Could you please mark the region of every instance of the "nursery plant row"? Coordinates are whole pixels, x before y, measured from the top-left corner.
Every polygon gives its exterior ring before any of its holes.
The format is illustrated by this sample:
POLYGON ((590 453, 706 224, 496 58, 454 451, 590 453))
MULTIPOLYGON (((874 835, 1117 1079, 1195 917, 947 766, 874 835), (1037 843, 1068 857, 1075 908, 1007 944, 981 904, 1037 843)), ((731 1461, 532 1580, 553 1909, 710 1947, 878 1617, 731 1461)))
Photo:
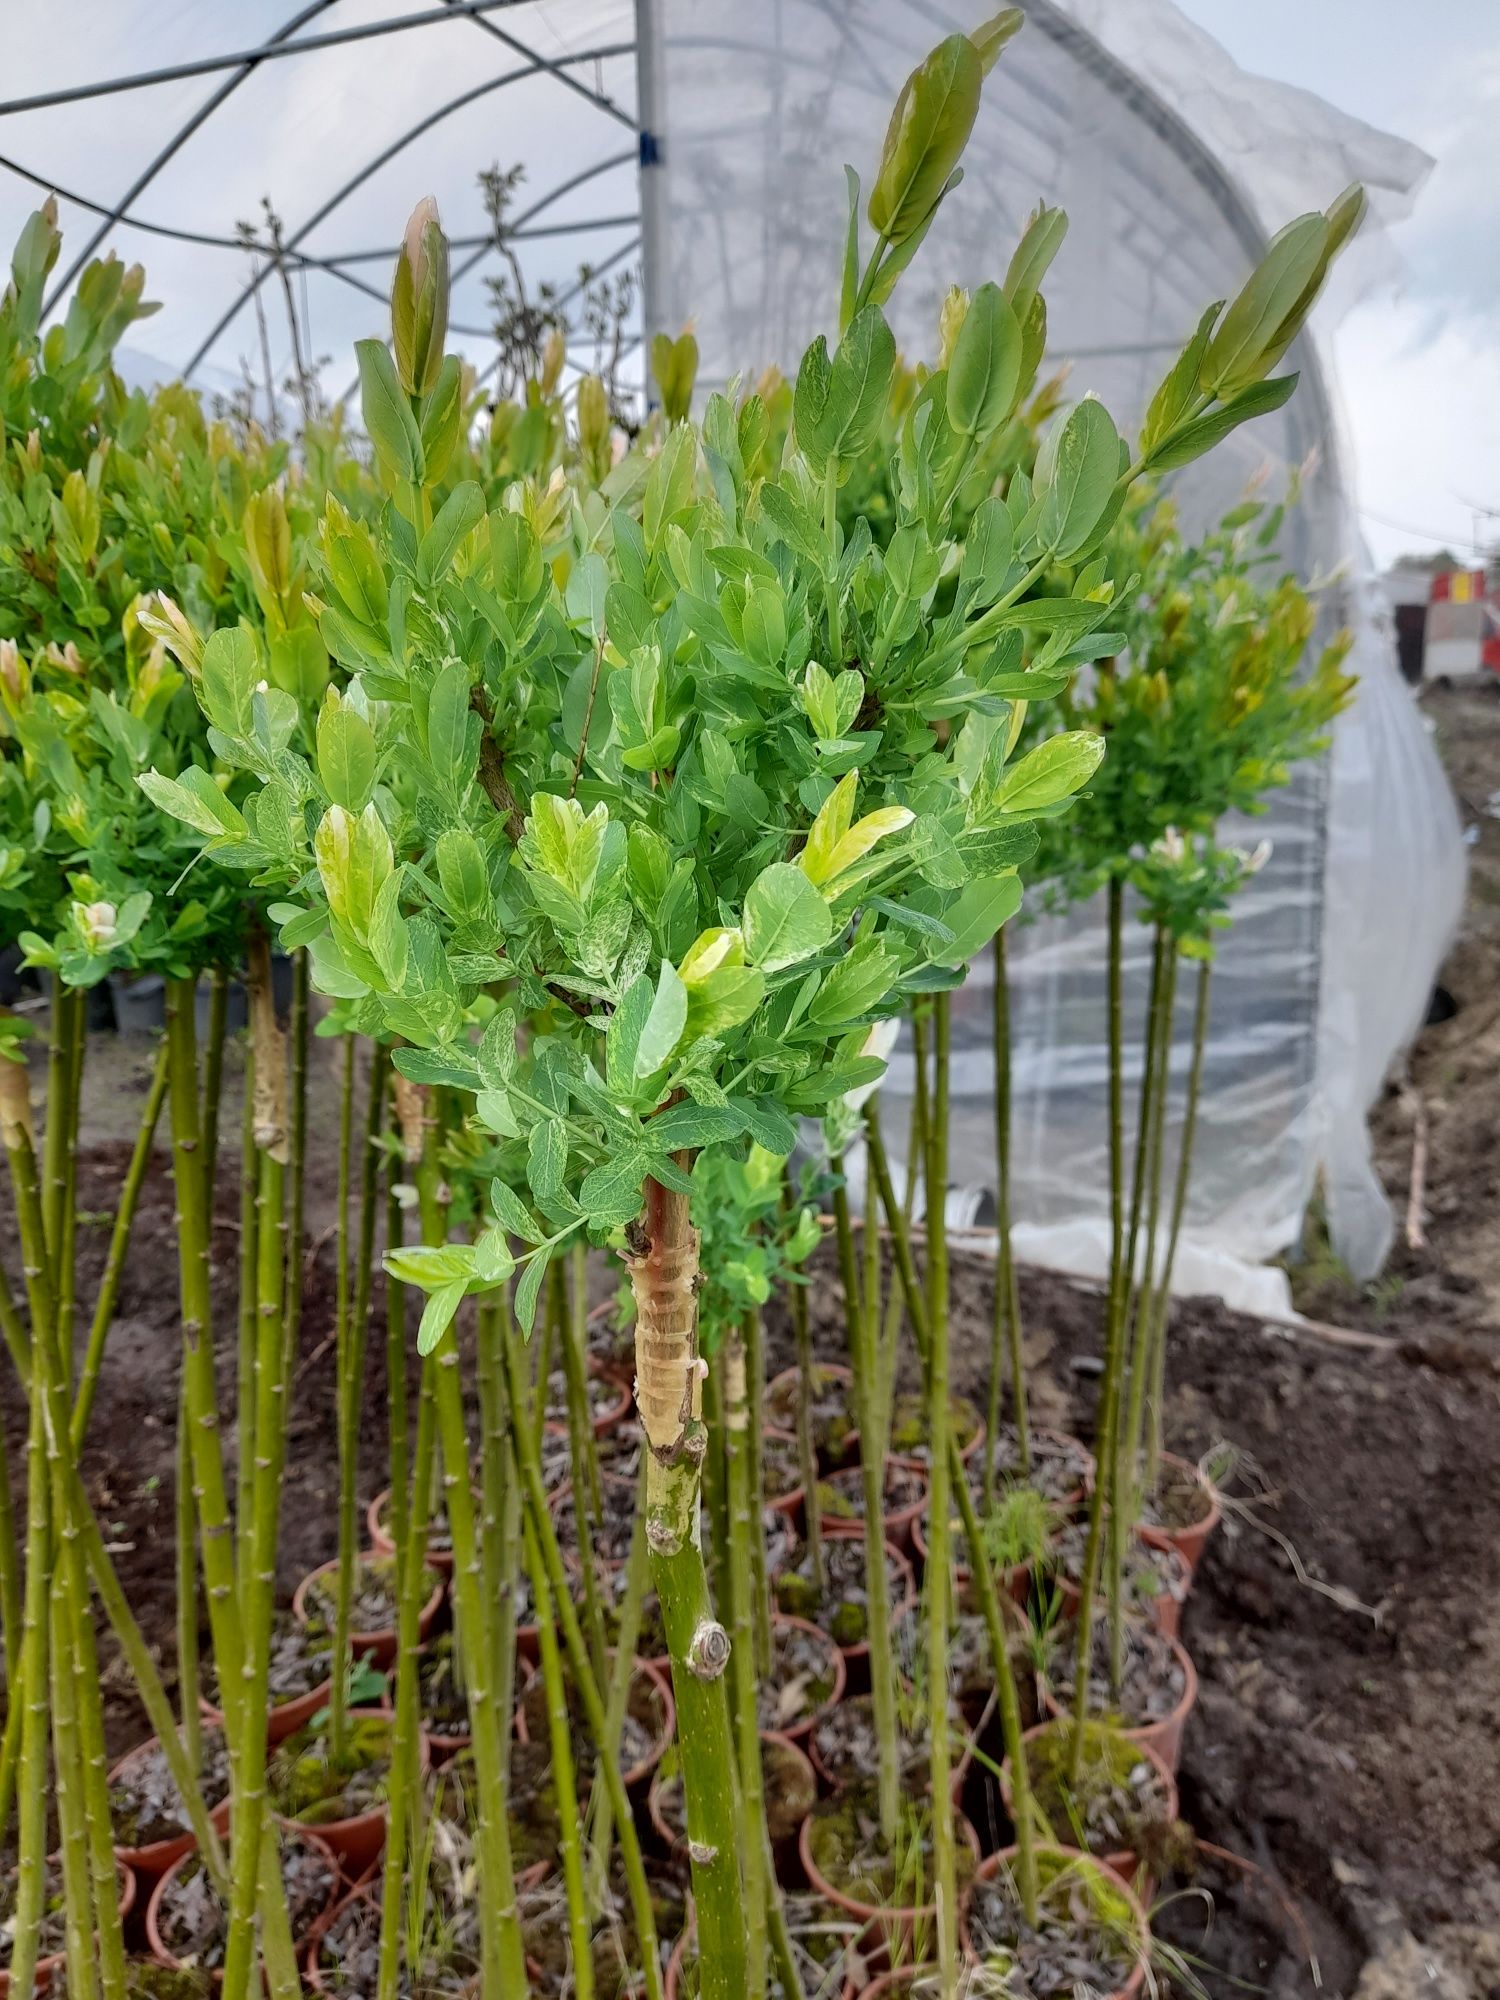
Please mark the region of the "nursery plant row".
POLYGON ((125 391, 115 343, 149 308, 140 269, 95 261, 45 332, 41 299, 61 246, 52 203, 26 225, 0 311, 0 934, 48 984, 46 1059, 31 1060, 28 1013, 0 1015, 0 1114, 15 1222, 0 1323, 29 1430, 23 1465, 0 1465, 0 1586, 6 1701, 0 1748, 0 1927, 15 1992, 425 1995, 1122 1997, 1181 1967, 1150 1928, 1152 1893, 1185 1851, 1173 1777, 1197 1682, 1177 1627, 1219 1509, 1215 1483, 1162 1437, 1173 1265, 1189 1201, 1217 934, 1261 860, 1223 835, 1323 743, 1352 688, 1313 597, 1275 558, 1288 492, 1248 498, 1206 534, 1184 527, 1173 477, 1296 388, 1281 365, 1364 206, 1358 189, 1280 231, 1233 301, 1209 303, 1132 436, 1045 361, 1045 285, 1067 218, 1039 207, 995 280, 945 296, 931 360, 900 358, 884 310, 959 179, 985 80, 1022 21, 1014 8, 939 43, 903 86, 867 194, 853 169, 835 323, 795 371, 698 399, 692 333, 653 342, 654 410, 641 419, 537 322, 516 398, 488 405, 447 343, 448 245, 430 201, 415 209, 395 270, 389 337, 359 343, 362 434, 308 405, 295 438, 185 390, 125 391), (1103 898, 1111 1245, 1095 1429, 1086 1444, 1033 1423, 1013 1255, 1006 927, 1020 921, 1030 911, 1103 898), (147 1633, 124 1592, 88 1482, 93 1407, 159 1123, 171 1139, 180 1303, 175 1632, 147 1633), (999 1224, 983 1407, 954 1393, 948 1233, 952 998, 981 954, 991 957, 999 1224), (309 1155, 335 1157, 337 1505, 322 1566, 278 1599, 281 1497, 299 1376, 309 1155), (163 980, 166 1018, 95 1296, 78 1290, 79 1167, 93 986, 163 980), (386 1477, 362 1519, 360 1433, 375 1340, 384 1341, 386 1477), (106 1748, 100 1662, 119 1653, 148 1739, 117 1763, 106 1748), (238 1158, 237 1313, 215 1315, 213 1226, 238 1158), (913 1053, 910 1123, 882 1120, 879 1084, 898 1032, 913 1053), (337 1132, 311 1129, 312 1037, 335 1044, 337 1132), (1152 944, 1146 1016, 1126 1022, 1121 964, 1135 923, 1152 944), (591 1314, 589 1280, 607 1256, 620 1293, 591 1314), (767 1369, 768 1322, 788 1330, 790 1368, 767 1369), (243 1072, 240 1142, 220 1124, 243 1072))

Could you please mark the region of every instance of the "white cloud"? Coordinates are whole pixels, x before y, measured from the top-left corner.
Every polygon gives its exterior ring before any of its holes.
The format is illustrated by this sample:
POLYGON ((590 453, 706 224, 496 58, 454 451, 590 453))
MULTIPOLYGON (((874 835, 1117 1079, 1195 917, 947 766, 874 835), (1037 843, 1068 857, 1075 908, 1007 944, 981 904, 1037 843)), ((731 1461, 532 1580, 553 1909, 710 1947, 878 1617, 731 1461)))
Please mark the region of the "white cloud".
MULTIPOLYGON (((1449 538, 1459 550, 1474 538, 1470 501, 1500 505, 1500 341, 1491 322, 1476 315, 1455 313, 1435 323, 1431 308, 1414 298, 1395 303, 1373 301, 1354 309, 1335 336, 1338 381, 1355 452, 1355 473, 1364 529, 1379 562, 1432 542, 1371 518, 1374 514, 1449 538)), ((1500 538, 1500 520, 1489 527, 1500 538)))

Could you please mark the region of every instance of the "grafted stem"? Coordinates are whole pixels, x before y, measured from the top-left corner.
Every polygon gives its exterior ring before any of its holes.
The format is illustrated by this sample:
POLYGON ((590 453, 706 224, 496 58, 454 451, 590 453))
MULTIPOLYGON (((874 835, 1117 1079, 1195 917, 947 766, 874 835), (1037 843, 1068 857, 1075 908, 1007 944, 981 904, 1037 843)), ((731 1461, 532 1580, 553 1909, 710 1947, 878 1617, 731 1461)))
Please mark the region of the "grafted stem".
POLYGON ((702 1418, 702 1369, 697 1350, 696 1302, 699 1238, 690 1218, 687 1197, 647 1178, 643 1214, 631 1228, 626 1262, 636 1303, 636 1392, 648 1449, 646 1509, 652 1576, 663 1612, 678 1716, 690 1858, 699 1932, 703 2000, 739 2000, 747 1985, 746 1945, 735 1805, 735 1765, 725 1678, 730 1641, 711 1604, 700 1538, 701 1477, 705 1446, 702 1418))

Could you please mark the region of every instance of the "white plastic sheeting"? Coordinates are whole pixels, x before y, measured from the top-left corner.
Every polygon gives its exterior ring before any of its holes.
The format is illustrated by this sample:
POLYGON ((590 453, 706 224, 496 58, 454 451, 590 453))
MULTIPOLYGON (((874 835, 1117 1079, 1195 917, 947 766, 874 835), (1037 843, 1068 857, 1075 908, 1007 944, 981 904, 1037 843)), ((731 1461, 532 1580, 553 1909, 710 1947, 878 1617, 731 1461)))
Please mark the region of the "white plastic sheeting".
MULTIPOLYGON (((1301 770, 1253 829, 1275 845, 1220 948, 1195 1179, 1177 1282, 1268 1310, 1286 1302, 1279 1275, 1255 1268, 1294 1240, 1317 1176, 1325 1174, 1336 1244, 1357 1272, 1374 1270, 1390 1240, 1388 1208, 1370 1167, 1364 1114, 1392 1057, 1417 1026, 1462 898, 1462 853, 1453 801, 1366 588, 1323 370, 1304 339, 1302 389, 1281 415, 1243 431, 1190 476, 1182 495, 1190 518, 1212 521, 1263 471, 1275 490, 1291 466, 1312 461, 1282 553, 1303 575, 1344 573, 1324 597, 1328 622, 1353 625, 1360 698, 1340 724, 1333 758, 1301 770)), ((964 174, 892 305, 898 336, 912 353, 930 353, 943 288, 999 275, 1029 210, 1040 197, 1067 208, 1071 233, 1048 281, 1051 353, 1129 425, 1208 300, 1231 295, 1274 226, 1362 178, 1373 190, 1375 220, 1360 263, 1379 262, 1379 221, 1399 215, 1428 165, 1422 155, 1299 92, 1247 77, 1167 0, 1038 0, 989 82, 964 174)), ((833 320, 844 211, 843 162, 870 171, 899 81, 932 42, 978 13, 929 0, 658 0, 656 47, 643 100, 663 142, 664 166, 648 179, 647 241, 661 245, 650 308, 657 325, 694 321, 707 384, 796 359, 806 341, 833 320)), ((1094 907, 1021 927, 1011 938, 1017 1248, 1041 1263, 1098 1272, 1107 1248, 1103 932, 1094 907)), ((984 1220, 994 1173, 989 961, 977 964, 954 1004, 955 1211, 984 1220)), ((1127 960, 1128 1033, 1143 1014, 1150 940, 1132 923, 1127 960)), ((893 1152, 902 1154, 911 1061, 898 1050, 884 1099, 893 1152)), ((1179 1089, 1190 1031, 1192 982, 1183 980, 1177 1015, 1179 1089)))

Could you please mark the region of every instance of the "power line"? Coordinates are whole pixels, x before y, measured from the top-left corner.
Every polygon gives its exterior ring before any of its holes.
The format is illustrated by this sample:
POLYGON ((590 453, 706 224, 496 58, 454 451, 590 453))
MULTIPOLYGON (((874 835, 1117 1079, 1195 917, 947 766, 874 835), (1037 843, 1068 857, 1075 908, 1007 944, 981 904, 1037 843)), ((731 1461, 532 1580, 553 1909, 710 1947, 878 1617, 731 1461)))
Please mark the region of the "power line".
POLYGON ((1362 517, 1387 528, 1454 549, 1463 548, 1479 552, 1484 550, 1485 544, 1476 539, 1452 532, 1438 531, 1395 519, 1365 507, 1358 507, 1358 511, 1362 517))

